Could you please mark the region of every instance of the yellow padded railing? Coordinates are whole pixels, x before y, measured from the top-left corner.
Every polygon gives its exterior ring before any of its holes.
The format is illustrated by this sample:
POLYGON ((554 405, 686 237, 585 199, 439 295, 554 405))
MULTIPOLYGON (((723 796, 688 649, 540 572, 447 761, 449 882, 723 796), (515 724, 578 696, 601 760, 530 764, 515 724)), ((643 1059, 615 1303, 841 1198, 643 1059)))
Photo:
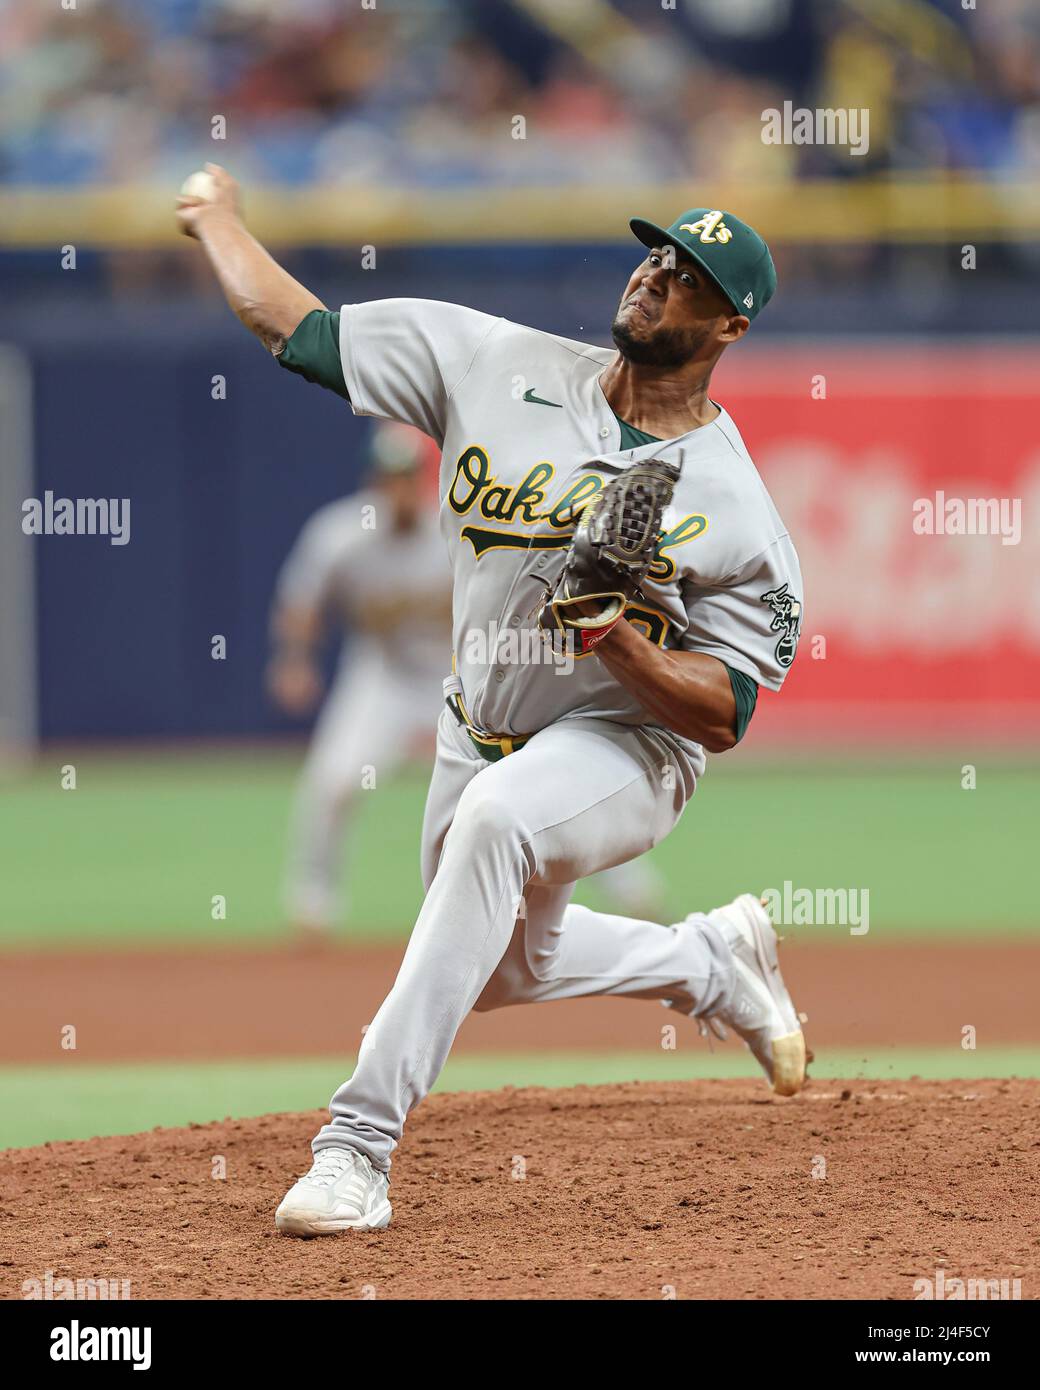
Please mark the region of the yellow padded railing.
MULTIPOLYGON (((1040 239, 1040 183, 992 181, 972 176, 928 175, 911 178, 864 178, 859 180, 700 186, 684 183, 602 188, 593 186, 427 191, 413 189, 317 187, 293 190, 270 185, 246 189, 245 202, 249 227, 264 243, 345 247, 373 245, 536 242, 600 244, 627 240, 627 217, 638 214, 668 224, 680 210, 709 196, 713 205, 731 209, 760 229, 772 244, 884 242, 967 243, 1040 239)), ((151 184, 103 189, 59 190, 28 187, 0 189, 0 246, 38 248, 71 244, 110 248, 169 246, 177 240, 171 212, 176 189, 151 184)))

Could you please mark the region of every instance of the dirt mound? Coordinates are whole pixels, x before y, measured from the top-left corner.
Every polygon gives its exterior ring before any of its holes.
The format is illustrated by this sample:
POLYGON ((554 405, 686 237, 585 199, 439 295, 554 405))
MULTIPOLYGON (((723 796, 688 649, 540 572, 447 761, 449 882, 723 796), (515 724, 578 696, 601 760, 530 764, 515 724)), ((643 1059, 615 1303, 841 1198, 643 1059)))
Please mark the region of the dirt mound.
POLYGON ((914 1297, 914 1280, 947 1276, 1019 1279, 1025 1299, 1040 1292, 1040 1089, 1035 1082, 818 1082, 793 1101, 777 1100, 759 1082, 699 1082, 435 1095, 416 1112, 396 1161, 391 1191, 396 1217, 386 1232, 299 1241, 274 1232, 272 1212, 292 1177, 309 1165, 307 1142, 322 1116, 280 1115, 0 1153, 0 1288, 6 1298, 24 1298, 23 1280, 129 1280, 131 1298, 517 1298, 914 1297))

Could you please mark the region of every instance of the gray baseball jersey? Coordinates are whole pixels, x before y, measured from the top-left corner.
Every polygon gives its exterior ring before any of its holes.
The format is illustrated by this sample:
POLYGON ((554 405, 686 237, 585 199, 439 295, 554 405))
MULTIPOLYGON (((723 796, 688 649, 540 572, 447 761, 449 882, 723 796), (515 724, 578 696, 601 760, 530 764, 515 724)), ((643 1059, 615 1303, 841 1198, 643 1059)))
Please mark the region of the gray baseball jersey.
POLYGON ((392 531, 386 507, 375 492, 360 492, 320 508, 304 526, 280 573, 276 595, 279 602, 322 607, 356 635, 350 662, 357 663, 366 648, 379 647, 390 666, 403 671, 443 671, 450 658, 449 638, 450 580, 447 557, 435 509, 424 509, 416 526, 407 532, 392 531))
POLYGON ((560 720, 595 715, 624 724, 654 724, 653 718, 593 654, 578 658, 566 678, 551 661, 531 660, 532 649, 515 639, 532 628, 546 589, 562 568, 575 510, 636 459, 655 457, 678 461, 682 469, 645 591, 647 601, 629 606, 627 617, 659 645, 711 654, 770 690, 778 690, 794 657, 801 617, 802 583, 794 546, 730 416, 722 409, 716 421, 676 438, 623 450, 620 424, 600 389, 599 378, 613 351, 538 331, 450 303, 399 298, 342 307, 340 346, 344 380, 355 412, 414 424, 441 444, 441 523, 452 565, 455 660, 470 716, 482 730, 522 736, 560 720), (487 632, 487 643, 474 642, 473 634, 487 632))

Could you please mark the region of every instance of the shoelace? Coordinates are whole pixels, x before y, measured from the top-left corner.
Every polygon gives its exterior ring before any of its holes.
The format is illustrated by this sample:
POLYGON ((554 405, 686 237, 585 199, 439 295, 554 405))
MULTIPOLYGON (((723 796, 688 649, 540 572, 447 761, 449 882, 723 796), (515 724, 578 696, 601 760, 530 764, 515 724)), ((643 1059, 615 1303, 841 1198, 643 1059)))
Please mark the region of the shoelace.
MULTIPOLYGON (((729 1037, 728 1031, 719 1019, 713 1016, 708 1018, 702 1017, 696 1019, 700 1036, 707 1039, 710 1051, 714 1051, 712 1044, 712 1035, 719 1040, 725 1042, 729 1037)), ((671 1007, 672 1000, 664 999, 660 1002, 666 1007, 671 1007)))
POLYGON ((725 1042, 729 1037, 728 1029, 715 1017, 706 1018, 701 1017, 698 1022, 700 1036, 708 1040, 709 1050, 713 1052, 712 1035, 719 1040, 725 1042))
MULTIPOLYGON (((361 1155, 346 1150, 332 1148, 321 1151, 306 1178, 311 1185, 318 1187, 330 1186, 346 1173, 348 1169, 360 1161, 361 1155)), ((363 1187, 363 1178, 358 1175, 360 1181, 363 1187)))

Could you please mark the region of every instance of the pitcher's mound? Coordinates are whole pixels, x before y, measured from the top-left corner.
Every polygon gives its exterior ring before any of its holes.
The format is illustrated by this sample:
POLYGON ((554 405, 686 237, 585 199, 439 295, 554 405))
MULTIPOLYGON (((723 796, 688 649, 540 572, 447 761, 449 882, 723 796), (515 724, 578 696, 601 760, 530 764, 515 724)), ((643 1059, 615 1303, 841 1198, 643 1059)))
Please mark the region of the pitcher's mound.
POLYGON ((866 1082, 816 1082, 794 1100, 776 1100, 762 1083, 705 1081, 437 1095, 415 1112, 395 1163, 391 1193, 396 1215, 388 1231, 300 1241, 275 1232, 272 1212, 291 1181, 309 1166, 309 1140, 322 1114, 278 1115, 2 1153, 2 1291, 9 1297, 74 1288, 77 1280, 129 1281, 131 1298, 575 1298, 916 1297, 937 1277, 1019 1280, 1026 1299, 1040 1290, 1040 1093, 1030 1081, 866 1082))

